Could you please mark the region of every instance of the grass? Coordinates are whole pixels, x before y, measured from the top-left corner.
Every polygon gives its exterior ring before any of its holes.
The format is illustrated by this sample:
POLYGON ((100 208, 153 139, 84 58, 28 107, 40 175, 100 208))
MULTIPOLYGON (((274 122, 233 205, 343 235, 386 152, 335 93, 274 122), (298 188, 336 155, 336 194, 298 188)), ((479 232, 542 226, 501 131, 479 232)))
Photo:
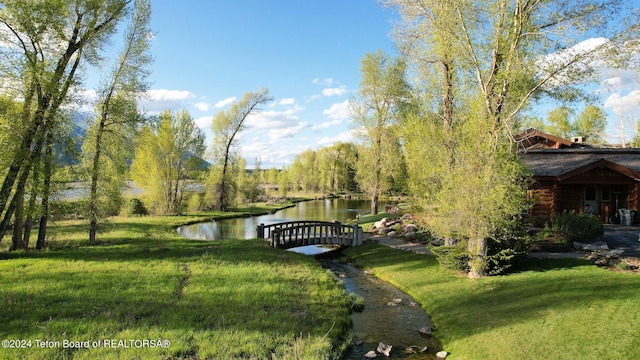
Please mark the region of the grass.
MULTIPOLYGON (((87 246, 86 222, 64 221, 51 225, 49 247, 46 251, 0 252, 0 339, 31 340, 31 348, 0 350, 0 359, 112 359, 129 358, 294 359, 307 358, 320 359, 337 357, 346 344, 345 339, 350 329, 349 302, 344 289, 333 275, 308 256, 271 248, 261 240, 192 241, 177 236, 174 227, 212 214, 199 214, 195 216, 168 217, 112 218, 104 227, 97 246, 87 246), (89 348, 71 348, 69 341, 81 346, 89 343, 89 348), (157 340, 168 340, 171 345, 158 347, 157 340), (54 347, 42 348, 45 340, 51 341, 54 347)), ((11 240, 7 237, 1 242, 5 245, 11 240)))
POLYGON ((416 299, 431 317, 436 329, 435 335, 453 359, 635 359, 640 350, 640 278, 638 274, 615 272, 595 266, 582 259, 529 259, 517 272, 507 275, 474 280, 442 269, 433 256, 414 254, 372 244, 346 249, 345 254, 353 258, 359 266, 371 269, 376 275, 402 289, 416 299))

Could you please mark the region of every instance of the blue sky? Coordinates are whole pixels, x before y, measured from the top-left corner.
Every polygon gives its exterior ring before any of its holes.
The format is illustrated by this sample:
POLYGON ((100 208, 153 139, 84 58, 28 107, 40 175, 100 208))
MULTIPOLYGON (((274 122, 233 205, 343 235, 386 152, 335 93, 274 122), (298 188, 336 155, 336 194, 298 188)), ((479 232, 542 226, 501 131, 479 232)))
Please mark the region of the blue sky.
POLYGON ((366 53, 381 50, 393 54, 394 46, 389 36, 395 12, 383 8, 374 0, 274 1, 261 0, 239 1, 177 1, 161 0, 152 2, 152 28, 155 32, 152 49, 154 60, 150 96, 153 100, 142 103, 147 111, 156 112, 169 108, 174 110, 187 109, 200 127, 208 133, 213 116, 232 100, 241 98, 245 92, 256 91, 261 87, 267 88, 274 101, 257 116, 250 118, 241 138, 242 152, 250 166, 260 156, 263 168, 290 164, 296 154, 340 141, 350 141, 347 100, 356 94, 360 79, 360 60, 366 53))
MULTIPOLYGON (((398 15, 391 9, 385 9, 375 0, 329 0, 319 1, 261 0, 228 1, 212 0, 153 0, 151 27, 155 34, 151 51, 155 59, 150 78, 152 85, 148 99, 141 104, 147 112, 157 113, 166 109, 176 110, 186 109, 208 136, 208 143, 212 141, 210 127, 214 115, 234 100, 241 98, 245 92, 256 91, 261 87, 268 88, 274 101, 259 114, 248 119, 246 130, 241 134, 241 149, 250 167, 259 156, 263 168, 289 166, 296 154, 308 149, 315 149, 341 141, 352 141, 347 106, 349 99, 356 95, 360 80, 360 60, 367 53, 380 49, 390 54, 396 54, 390 34, 398 15)), ((590 85, 592 91, 598 92, 601 102, 594 104, 604 108, 609 114, 608 141, 619 142, 620 119, 627 119, 626 132, 630 131, 632 120, 639 118, 640 77, 637 72, 602 69, 600 82, 590 85)), ((547 110, 540 106, 535 111, 544 117, 547 110)))

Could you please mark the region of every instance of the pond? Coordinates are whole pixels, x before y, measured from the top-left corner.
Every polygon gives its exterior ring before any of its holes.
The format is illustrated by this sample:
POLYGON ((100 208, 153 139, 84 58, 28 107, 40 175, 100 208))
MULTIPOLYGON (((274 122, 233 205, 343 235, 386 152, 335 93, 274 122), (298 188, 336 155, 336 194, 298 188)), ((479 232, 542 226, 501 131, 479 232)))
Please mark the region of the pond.
MULTIPOLYGON (((251 217, 230 219, 194 224, 177 228, 178 234, 191 239, 213 240, 230 239, 250 239, 256 237, 256 227, 260 224, 267 225, 280 222, 308 220, 325 221, 336 221, 344 222, 355 219, 357 214, 363 214, 370 211, 370 200, 341 199, 323 199, 297 203, 294 207, 283 209, 273 214, 251 217)), ((315 245, 310 248, 317 248, 315 245)), ((384 202, 380 206, 384 207, 384 202)))

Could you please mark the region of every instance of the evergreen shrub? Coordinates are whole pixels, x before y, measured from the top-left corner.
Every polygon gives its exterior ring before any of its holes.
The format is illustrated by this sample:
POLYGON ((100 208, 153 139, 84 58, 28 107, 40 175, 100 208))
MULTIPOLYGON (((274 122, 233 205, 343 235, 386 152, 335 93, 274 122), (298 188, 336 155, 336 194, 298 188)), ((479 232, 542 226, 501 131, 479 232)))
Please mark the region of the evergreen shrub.
MULTIPOLYGON (((521 223, 510 227, 503 228, 495 232, 493 236, 487 239, 486 273, 489 275, 497 275, 503 273, 527 257, 530 247, 529 235, 527 233, 525 228, 521 223)), ((428 245, 429 250, 435 255, 441 266, 456 271, 467 272, 470 270, 469 261, 471 257, 468 250, 468 240, 464 239, 459 241, 453 246, 438 246, 428 245)))
POLYGON ((588 214, 579 214, 572 210, 568 212, 565 209, 561 214, 555 213, 551 215, 552 231, 555 236, 569 243, 576 241, 587 242, 587 243, 596 241, 600 236, 604 234, 604 227, 600 220, 595 216, 588 214))

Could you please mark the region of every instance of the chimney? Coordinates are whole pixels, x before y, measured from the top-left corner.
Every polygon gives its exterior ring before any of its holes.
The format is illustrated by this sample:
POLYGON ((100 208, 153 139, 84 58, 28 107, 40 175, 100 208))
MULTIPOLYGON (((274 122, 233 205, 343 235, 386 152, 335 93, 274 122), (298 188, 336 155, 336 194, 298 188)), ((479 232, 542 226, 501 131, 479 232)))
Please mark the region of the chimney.
POLYGON ((574 143, 583 143, 585 140, 585 136, 575 136, 570 140, 574 143))

